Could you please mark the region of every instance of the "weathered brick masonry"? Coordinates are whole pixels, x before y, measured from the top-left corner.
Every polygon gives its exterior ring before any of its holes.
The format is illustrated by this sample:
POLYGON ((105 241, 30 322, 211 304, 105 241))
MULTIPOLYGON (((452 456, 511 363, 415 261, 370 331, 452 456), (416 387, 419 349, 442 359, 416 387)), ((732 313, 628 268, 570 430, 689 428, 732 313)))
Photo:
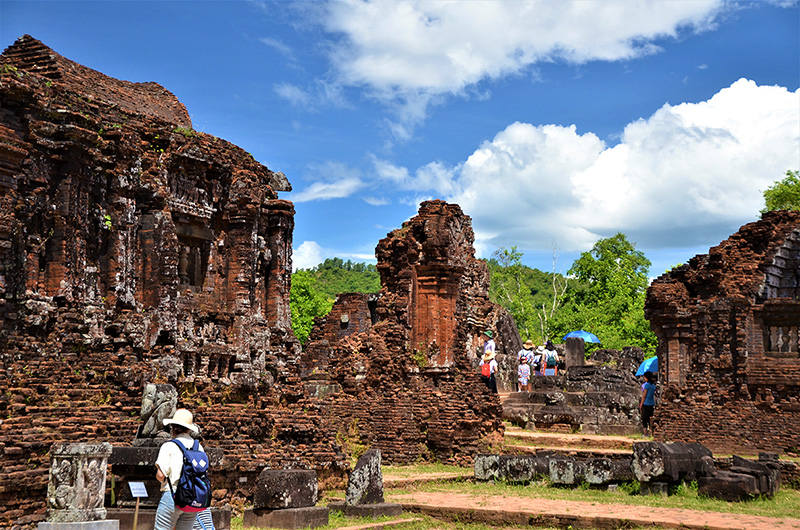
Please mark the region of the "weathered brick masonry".
POLYGON ((474 257, 472 220, 457 206, 440 201, 423 202, 417 215, 378 243, 376 253, 382 286, 379 295, 341 295, 329 317, 317 321, 303 359, 308 371, 324 372, 323 386, 334 385, 337 390, 324 405, 325 415, 340 422, 343 443, 379 448, 386 462, 405 463, 429 457, 448 462, 472 462, 475 452, 502 431, 500 404, 497 395, 489 394, 475 369, 483 330, 497 331, 500 355, 520 349, 519 335, 510 314, 488 300, 489 278, 485 264, 474 257))
POLYGON ((325 477, 341 479, 348 464, 335 439, 335 426, 321 417, 318 400, 305 396, 299 375, 300 348, 290 328, 289 297, 294 206, 276 195, 291 188, 285 177, 264 167, 241 149, 221 139, 192 130, 188 112, 172 94, 157 84, 119 81, 68 60, 26 35, 0 55, 0 368, 0 527, 28 527, 44 518, 49 446, 55 442, 106 442, 129 446, 137 429, 143 385, 147 382, 168 382, 179 388, 181 404, 194 410, 209 445, 225 449, 225 466, 214 473, 217 500, 243 500, 263 467, 315 467, 325 477))
POLYGON ((800 360, 798 332, 800 328, 800 212, 779 211, 765 214, 760 221, 743 226, 738 232, 705 254, 694 257, 688 263, 656 279, 649 288, 645 310, 659 341, 660 381, 665 389, 655 417, 657 438, 672 441, 700 442, 718 452, 753 452, 757 450, 798 453, 800 446, 800 360))

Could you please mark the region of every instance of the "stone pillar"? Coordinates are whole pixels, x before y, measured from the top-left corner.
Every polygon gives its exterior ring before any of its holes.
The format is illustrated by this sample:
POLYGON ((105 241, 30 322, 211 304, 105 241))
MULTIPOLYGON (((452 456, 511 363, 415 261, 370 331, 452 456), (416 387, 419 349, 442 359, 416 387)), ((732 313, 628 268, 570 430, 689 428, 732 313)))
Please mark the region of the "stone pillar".
POLYGON ((103 505, 105 494, 107 461, 112 451, 112 445, 108 443, 84 444, 54 444, 50 449, 51 465, 47 496, 47 518, 49 523, 81 523, 104 520, 106 516, 106 510, 103 505))
POLYGON ((566 339, 565 359, 566 367, 569 368, 575 366, 585 366, 585 344, 583 338, 571 337, 566 339))

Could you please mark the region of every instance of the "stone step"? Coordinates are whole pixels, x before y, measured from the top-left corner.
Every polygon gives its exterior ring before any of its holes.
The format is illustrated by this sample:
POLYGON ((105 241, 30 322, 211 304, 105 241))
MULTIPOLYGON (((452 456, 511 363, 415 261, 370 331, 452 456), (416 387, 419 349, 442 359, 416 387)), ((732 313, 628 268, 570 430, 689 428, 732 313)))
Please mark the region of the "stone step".
POLYGON ((620 458, 630 458, 632 454, 632 450, 598 449, 586 449, 555 446, 549 447, 536 447, 521 445, 506 444, 506 451, 518 454, 524 454, 538 456, 548 456, 554 454, 582 459, 599 458, 607 458, 611 459, 620 458))
POLYGON ((538 447, 584 449, 621 450, 628 451, 632 450, 632 446, 635 439, 624 436, 596 435, 582 434, 566 434, 524 430, 517 427, 506 427, 505 434, 505 440, 520 440, 530 444, 534 444, 538 447))

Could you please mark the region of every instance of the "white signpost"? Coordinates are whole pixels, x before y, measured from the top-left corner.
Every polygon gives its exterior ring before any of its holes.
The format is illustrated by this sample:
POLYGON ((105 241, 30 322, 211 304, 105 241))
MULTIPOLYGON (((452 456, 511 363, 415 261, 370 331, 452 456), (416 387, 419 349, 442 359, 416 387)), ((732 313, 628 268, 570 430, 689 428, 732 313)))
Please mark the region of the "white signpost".
POLYGON ((138 514, 140 499, 141 497, 147 498, 148 496, 146 488, 144 482, 128 482, 129 486, 132 497, 136 497, 136 503, 133 521, 133 530, 137 530, 138 520, 138 514))

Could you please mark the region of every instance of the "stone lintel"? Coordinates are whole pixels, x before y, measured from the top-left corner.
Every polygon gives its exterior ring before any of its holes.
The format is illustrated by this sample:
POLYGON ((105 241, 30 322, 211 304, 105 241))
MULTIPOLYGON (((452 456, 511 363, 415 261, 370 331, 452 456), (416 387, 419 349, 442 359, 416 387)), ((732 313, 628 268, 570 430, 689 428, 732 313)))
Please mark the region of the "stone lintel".
MULTIPOLYGON (((112 465, 141 466, 154 466, 160 447, 146 447, 142 446, 136 447, 118 446, 114 446, 108 459, 108 463, 112 465)), ((219 448, 205 448, 211 467, 221 465, 223 460, 223 450, 219 448)))
POLYGON ((39 530, 120 530, 119 520, 102 520, 79 522, 40 522, 37 528, 39 530))
POLYGON ((268 510, 246 509, 243 515, 243 527, 269 528, 283 528, 291 530, 310 527, 311 528, 328 525, 329 519, 329 507, 306 507, 304 508, 292 508, 276 510, 268 510))

